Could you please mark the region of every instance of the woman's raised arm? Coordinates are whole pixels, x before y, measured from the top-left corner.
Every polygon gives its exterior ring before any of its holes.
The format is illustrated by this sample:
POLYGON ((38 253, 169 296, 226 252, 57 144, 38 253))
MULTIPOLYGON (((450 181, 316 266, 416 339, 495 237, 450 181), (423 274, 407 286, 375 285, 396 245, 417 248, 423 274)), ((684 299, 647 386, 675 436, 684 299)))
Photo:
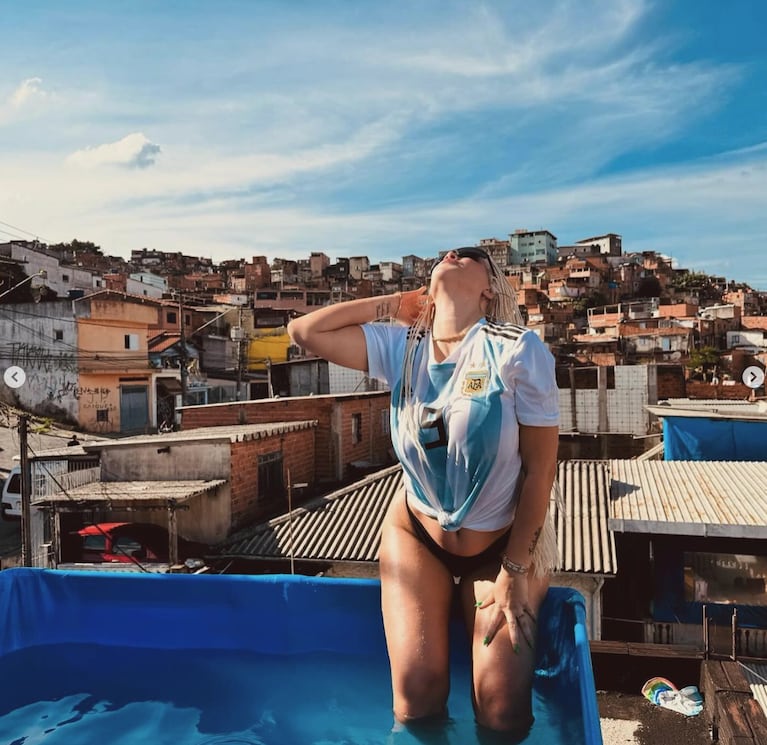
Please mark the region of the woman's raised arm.
POLYGON ((359 299, 327 306, 290 321, 287 331, 294 342, 320 357, 345 367, 367 371, 367 350, 361 324, 377 320, 396 317, 401 298, 400 292, 396 294, 359 299))

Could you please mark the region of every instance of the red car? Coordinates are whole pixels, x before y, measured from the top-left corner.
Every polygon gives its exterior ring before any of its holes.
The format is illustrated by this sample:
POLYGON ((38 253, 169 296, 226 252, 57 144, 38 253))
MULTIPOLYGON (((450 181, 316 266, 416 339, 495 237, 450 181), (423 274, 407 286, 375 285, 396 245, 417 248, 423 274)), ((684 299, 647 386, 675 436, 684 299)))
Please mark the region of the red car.
MULTIPOLYGON (((156 562, 167 563, 169 559, 169 535, 166 529, 159 525, 144 523, 115 522, 90 525, 74 532, 73 536, 79 544, 75 549, 75 561, 92 563, 111 562, 128 563, 135 559, 141 562, 156 562)), ((190 541, 178 536, 178 560, 182 561, 192 558, 201 558, 210 552, 210 548, 204 544, 190 541)))

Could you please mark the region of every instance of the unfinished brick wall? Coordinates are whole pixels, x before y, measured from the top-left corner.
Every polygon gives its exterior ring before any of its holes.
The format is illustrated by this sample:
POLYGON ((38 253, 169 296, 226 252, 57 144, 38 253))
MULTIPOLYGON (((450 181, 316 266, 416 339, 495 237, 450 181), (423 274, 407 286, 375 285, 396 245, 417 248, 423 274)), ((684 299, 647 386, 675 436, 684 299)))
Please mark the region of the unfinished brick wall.
POLYGON ((236 441, 231 444, 231 530, 236 530, 268 515, 288 511, 287 494, 268 494, 259 482, 259 457, 278 452, 282 454, 283 472, 287 488, 287 471, 290 470, 290 484, 306 483, 310 491, 314 484, 315 427, 310 427, 301 430, 236 441))
POLYGON ((687 396, 684 366, 679 365, 657 365, 657 397, 659 401, 671 398, 683 398, 687 396))
POLYGON ((687 394, 688 398, 705 399, 748 400, 752 393, 752 389, 740 383, 729 385, 724 385, 720 384, 716 385, 694 381, 687 381, 687 394))

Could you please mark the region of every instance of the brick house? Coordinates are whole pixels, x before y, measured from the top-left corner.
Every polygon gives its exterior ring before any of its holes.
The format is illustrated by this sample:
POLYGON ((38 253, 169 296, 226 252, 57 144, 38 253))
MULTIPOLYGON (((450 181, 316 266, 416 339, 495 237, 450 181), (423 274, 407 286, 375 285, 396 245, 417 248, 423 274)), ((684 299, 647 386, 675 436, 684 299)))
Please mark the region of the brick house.
POLYGON ((183 431, 201 427, 226 426, 312 420, 317 422, 314 458, 316 465, 315 477, 318 483, 339 483, 369 470, 393 464, 395 459, 391 444, 389 424, 390 395, 387 390, 346 394, 304 396, 255 400, 197 406, 188 406, 180 408, 183 431))
POLYGON ((202 428, 186 431, 86 442, 80 447, 63 449, 58 453, 42 453, 32 461, 33 478, 31 542, 36 566, 55 566, 61 559, 61 540, 85 524, 114 521, 148 522, 166 526, 171 534, 212 545, 254 522, 288 510, 288 475, 291 486, 301 484, 301 494, 311 494, 315 485, 314 460, 317 421, 284 422, 202 428), (68 462, 74 457, 91 458, 97 465, 69 473, 68 462), (44 468, 37 468, 37 460, 45 461, 44 468), (45 474, 58 474, 45 479, 45 474))

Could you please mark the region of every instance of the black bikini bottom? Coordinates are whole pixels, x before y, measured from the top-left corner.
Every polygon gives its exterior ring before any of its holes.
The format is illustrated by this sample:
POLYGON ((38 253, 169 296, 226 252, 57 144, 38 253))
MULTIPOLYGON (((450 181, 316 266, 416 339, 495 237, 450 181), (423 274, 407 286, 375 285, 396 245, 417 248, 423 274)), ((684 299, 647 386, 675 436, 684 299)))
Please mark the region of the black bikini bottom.
POLYGON ((472 556, 463 556, 452 554, 440 546, 430 535, 415 515, 405 498, 406 508, 415 534, 418 539, 447 569, 453 577, 462 577, 490 564, 495 563, 500 567, 500 558, 507 546, 509 536, 511 531, 511 527, 493 543, 480 553, 472 556))

